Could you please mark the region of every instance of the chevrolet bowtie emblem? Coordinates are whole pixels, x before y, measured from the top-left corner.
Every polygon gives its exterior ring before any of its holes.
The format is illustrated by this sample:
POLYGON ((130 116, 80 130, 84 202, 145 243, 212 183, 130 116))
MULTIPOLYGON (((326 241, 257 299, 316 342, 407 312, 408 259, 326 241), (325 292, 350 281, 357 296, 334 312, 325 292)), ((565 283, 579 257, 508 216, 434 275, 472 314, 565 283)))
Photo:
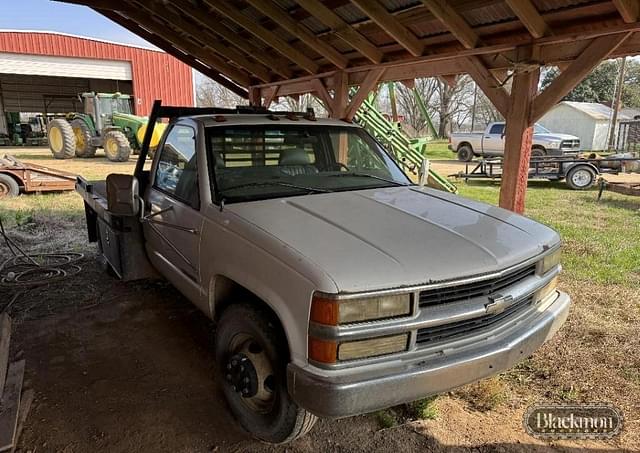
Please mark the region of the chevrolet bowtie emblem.
POLYGON ((486 314, 497 314, 501 313, 512 304, 514 298, 510 295, 504 296, 500 294, 495 294, 488 297, 490 301, 489 303, 485 304, 485 308, 486 314))

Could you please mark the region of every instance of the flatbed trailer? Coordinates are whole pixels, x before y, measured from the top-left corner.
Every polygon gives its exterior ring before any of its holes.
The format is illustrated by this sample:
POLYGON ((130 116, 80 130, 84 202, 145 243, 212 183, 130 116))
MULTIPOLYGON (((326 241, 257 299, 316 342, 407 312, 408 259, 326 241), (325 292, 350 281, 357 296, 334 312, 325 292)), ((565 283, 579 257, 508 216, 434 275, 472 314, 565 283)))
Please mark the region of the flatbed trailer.
POLYGON ((599 182, 599 187, 598 200, 600 200, 605 190, 631 196, 640 196, 640 183, 618 182, 611 182, 604 180, 602 177, 599 182))
POLYGON ((16 196, 21 193, 59 191, 72 191, 75 187, 76 175, 65 171, 54 169, 31 163, 25 163, 9 155, 5 155, 0 161, 0 198, 16 196))
MULTIPOLYGON (((638 167, 639 158, 615 157, 563 157, 554 157, 534 158, 530 160, 528 179, 533 180, 537 179, 555 181, 564 180, 571 189, 578 190, 588 189, 596 184, 600 175, 605 174, 615 174, 627 172, 627 167, 634 168, 638 167)), ((503 166, 503 157, 482 159, 476 163, 469 163, 465 165, 465 170, 451 176, 464 179, 466 181, 470 179, 488 179, 497 180, 501 179, 503 166)))

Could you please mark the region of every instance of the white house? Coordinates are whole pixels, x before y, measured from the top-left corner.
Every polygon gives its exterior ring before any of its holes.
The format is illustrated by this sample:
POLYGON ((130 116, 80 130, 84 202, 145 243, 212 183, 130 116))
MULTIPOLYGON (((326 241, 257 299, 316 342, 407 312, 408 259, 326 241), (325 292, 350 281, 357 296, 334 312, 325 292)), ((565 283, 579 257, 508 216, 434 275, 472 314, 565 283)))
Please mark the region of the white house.
MULTIPOLYGON (((552 132, 564 133, 579 136, 582 150, 606 150, 607 148, 613 111, 609 106, 597 103, 563 101, 558 104, 548 111, 538 122, 552 132)), ((628 114, 621 110, 618 114, 618 121, 632 119, 628 114)))

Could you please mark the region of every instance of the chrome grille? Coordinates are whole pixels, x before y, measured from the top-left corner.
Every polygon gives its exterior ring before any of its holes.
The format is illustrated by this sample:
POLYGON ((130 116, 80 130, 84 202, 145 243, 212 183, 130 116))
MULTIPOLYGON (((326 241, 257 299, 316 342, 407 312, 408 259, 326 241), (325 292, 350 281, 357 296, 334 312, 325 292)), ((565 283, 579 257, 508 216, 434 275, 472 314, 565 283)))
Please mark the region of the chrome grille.
POLYGON ((478 297, 485 297, 504 289, 521 281, 535 274, 536 265, 534 265, 519 269, 497 278, 479 281, 472 283, 422 291, 419 296, 419 305, 421 308, 467 300, 478 297))
POLYGON ((486 315, 466 320, 420 329, 417 332, 417 337, 416 341, 417 345, 433 344, 443 340, 451 340, 471 332, 483 330, 500 322, 509 317, 515 316, 531 305, 533 301, 533 295, 516 302, 505 309, 502 313, 486 315))
POLYGON ((578 139, 575 139, 571 140, 563 140, 561 143, 560 147, 563 149, 572 149, 579 148, 580 146, 580 140, 578 139))

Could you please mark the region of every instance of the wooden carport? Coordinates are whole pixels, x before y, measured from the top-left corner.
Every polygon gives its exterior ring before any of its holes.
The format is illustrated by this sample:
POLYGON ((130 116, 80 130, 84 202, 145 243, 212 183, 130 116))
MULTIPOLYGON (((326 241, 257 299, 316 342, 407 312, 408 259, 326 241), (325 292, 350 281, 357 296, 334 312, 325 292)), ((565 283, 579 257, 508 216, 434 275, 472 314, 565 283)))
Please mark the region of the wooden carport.
POLYGON ((409 86, 416 77, 441 77, 447 80, 457 74, 468 73, 507 120, 504 169, 499 206, 519 212, 523 212, 530 153, 533 123, 570 91, 603 59, 640 53, 640 0, 269 0, 62 0, 88 6, 185 62, 256 105, 268 105, 277 97, 314 93, 324 104, 332 117, 350 121, 368 93, 381 81, 401 81, 409 86), (562 73, 542 92, 538 91, 540 68, 550 65, 558 66, 562 73), (352 86, 359 87, 353 96, 348 95, 352 86))

